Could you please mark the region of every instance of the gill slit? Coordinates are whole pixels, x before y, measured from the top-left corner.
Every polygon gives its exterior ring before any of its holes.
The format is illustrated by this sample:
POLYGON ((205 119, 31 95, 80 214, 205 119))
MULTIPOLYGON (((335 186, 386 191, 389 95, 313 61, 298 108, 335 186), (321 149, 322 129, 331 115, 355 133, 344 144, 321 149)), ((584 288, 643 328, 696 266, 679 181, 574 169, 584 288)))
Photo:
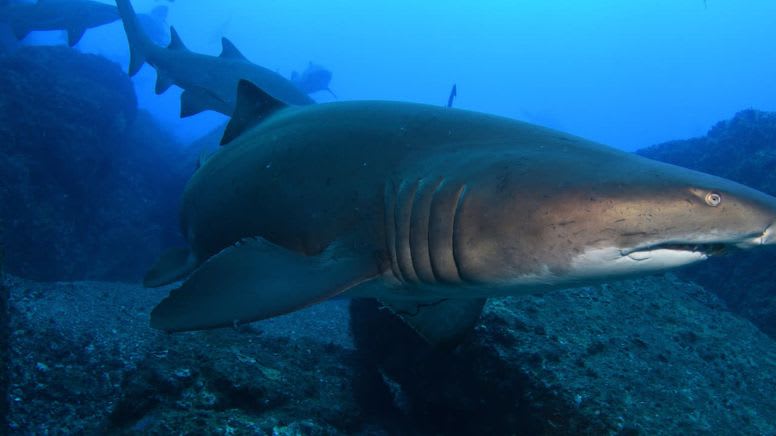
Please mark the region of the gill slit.
POLYGON ((395 229, 395 249, 399 274, 402 282, 417 282, 417 277, 412 260, 411 239, 410 240, 412 211, 417 190, 417 182, 408 187, 409 183, 402 182, 398 190, 396 198, 396 203, 394 211, 395 229))
POLYGON ((440 278, 435 270, 434 265, 431 238, 432 207, 434 203, 434 198, 445 180, 445 177, 441 177, 436 180, 434 185, 429 187, 428 192, 430 192, 430 196, 426 202, 426 220, 424 224, 426 235, 425 245, 426 243, 426 253, 428 264, 428 272, 430 272, 432 283, 440 283, 440 278))
POLYGON ((465 183, 458 191, 456 205, 454 210, 452 227, 451 232, 451 245, 453 262, 459 281, 465 282, 462 273, 460 254, 462 247, 460 246, 459 227, 458 229, 460 215, 464 199, 468 191, 468 187, 465 183))
POLYGON ((391 181, 386 184, 384 196, 385 196, 385 220, 386 246, 389 252, 390 264, 394 277, 400 279, 400 273, 398 269, 398 262, 395 243, 396 243, 396 208, 398 192, 394 182, 391 181))

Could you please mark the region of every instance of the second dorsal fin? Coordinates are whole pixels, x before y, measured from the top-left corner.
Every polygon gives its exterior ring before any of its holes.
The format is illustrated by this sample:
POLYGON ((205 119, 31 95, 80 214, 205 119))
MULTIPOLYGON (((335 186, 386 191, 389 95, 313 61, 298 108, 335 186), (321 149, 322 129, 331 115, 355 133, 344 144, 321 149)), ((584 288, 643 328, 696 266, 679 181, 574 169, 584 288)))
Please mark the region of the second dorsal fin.
POLYGON ((183 43, 180 37, 175 28, 171 26, 170 29, 171 39, 169 44, 167 48, 171 50, 184 50, 184 51, 188 50, 183 43))
POLYGON ((228 38, 222 37, 222 50, 219 56, 221 58, 234 59, 243 60, 247 60, 245 57, 228 38))
POLYGON ((220 144, 225 145, 246 131, 255 126, 274 113, 288 106, 287 105, 268 94, 248 80, 241 79, 238 84, 236 103, 233 114, 226 128, 220 144))

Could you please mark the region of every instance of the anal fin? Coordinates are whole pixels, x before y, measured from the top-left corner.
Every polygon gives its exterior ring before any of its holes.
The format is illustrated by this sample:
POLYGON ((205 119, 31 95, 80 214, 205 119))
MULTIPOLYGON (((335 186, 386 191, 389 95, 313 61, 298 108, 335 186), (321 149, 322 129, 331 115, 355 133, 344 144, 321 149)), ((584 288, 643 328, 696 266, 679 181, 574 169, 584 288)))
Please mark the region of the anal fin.
POLYGON ((455 345, 472 330, 480 315, 486 299, 482 298, 474 299, 439 299, 418 301, 406 300, 395 300, 380 298, 381 302, 390 309, 430 344, 436 346, 446 346, 455 345))
POLYGON ((377 265, 373 258, 350 255, 339 243, 333 243, 321 254, 314 256, 306 256, 275 245, 261 238, 251 238, 227 248, 209 259, 190 275, 181 287, 172 291, 151 313, 151 327, 167 331, 182 331, 214 328, 255 321, 287 313, 327 299, 378 276, 377 265))

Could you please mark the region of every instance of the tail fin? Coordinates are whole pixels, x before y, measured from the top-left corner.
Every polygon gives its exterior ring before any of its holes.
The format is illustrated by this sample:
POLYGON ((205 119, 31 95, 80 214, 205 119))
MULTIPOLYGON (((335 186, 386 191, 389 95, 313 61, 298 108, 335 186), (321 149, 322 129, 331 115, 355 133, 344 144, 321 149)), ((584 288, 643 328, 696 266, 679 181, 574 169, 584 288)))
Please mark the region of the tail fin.
POLYGON ((115 0, 122 20, 129 44, 130 52, 130 57, 129 76, 135 75, 146 61, 146 53, 153 44, 149 37, 144 32, 137 18, 134 10, 129 0, 115 0))

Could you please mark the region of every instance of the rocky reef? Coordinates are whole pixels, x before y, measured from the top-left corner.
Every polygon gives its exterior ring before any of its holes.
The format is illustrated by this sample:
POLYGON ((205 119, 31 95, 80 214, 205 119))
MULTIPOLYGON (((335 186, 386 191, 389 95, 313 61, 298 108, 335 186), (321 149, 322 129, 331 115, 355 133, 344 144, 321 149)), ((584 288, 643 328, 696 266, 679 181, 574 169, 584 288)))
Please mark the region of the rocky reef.
POLYGON ((0 59, 0 173, 4 176, 0 189, 0 219, 5 223, 4 238, 7 253, 6 268, 15 274, 45 280, 88 278, 137 279, 162 247, 175 243, 178 236, 176 204, 188 174, 175 164, 180 161, 175 142, 145 113, 138 113, 133 85, 119 66, 99 56, 82 54, 66 47, 23 47, 0 59))
POLYGON ((10 433, 211 434, 439 434, 458 433, 507 434, 775 434, 776 425, 776 343, 749 322, 726 311, 723 302, 704 289, 669 276, 488 302, 478 328, 455 350, 435 350, 422 343, 413 332, 372 302, 335 300, 286 316, 235 329, 167 335, 148 328, 148 311, 166 292, 113 283, 87 282, 45 284, 9 278, 11 312, 10 433))
MULTIPOLYGON (((755 188, 772 195, 776 194, 776 113, 747 110, 738 113, 730 120, 721 122, 712 127, 705 137, 681 141, 674 141, 639 150, 640 155, 721 176, 755 188)), ((732 310, 750 319, 768 334, 776 338, 776 271, 773 267, 773 261, 776 257, 776 249, 770 247, 766 253, 759 249, 757 253, 737 253, 733 256, 716 259, 679 272, 682 277, 693 280, 721 296, 732 310)))
POLYGON ((10 364, 9 357, 10 350, 9 337, 9 312, 8 308, 9 292, 5 284, 3 272, 3 250, 2 243, 0 243, 0 398, 3 398, 0 402, 0 429, 8 429, 7 419, 8 413, 8 386, 9 382, 8 377, 10 364))

